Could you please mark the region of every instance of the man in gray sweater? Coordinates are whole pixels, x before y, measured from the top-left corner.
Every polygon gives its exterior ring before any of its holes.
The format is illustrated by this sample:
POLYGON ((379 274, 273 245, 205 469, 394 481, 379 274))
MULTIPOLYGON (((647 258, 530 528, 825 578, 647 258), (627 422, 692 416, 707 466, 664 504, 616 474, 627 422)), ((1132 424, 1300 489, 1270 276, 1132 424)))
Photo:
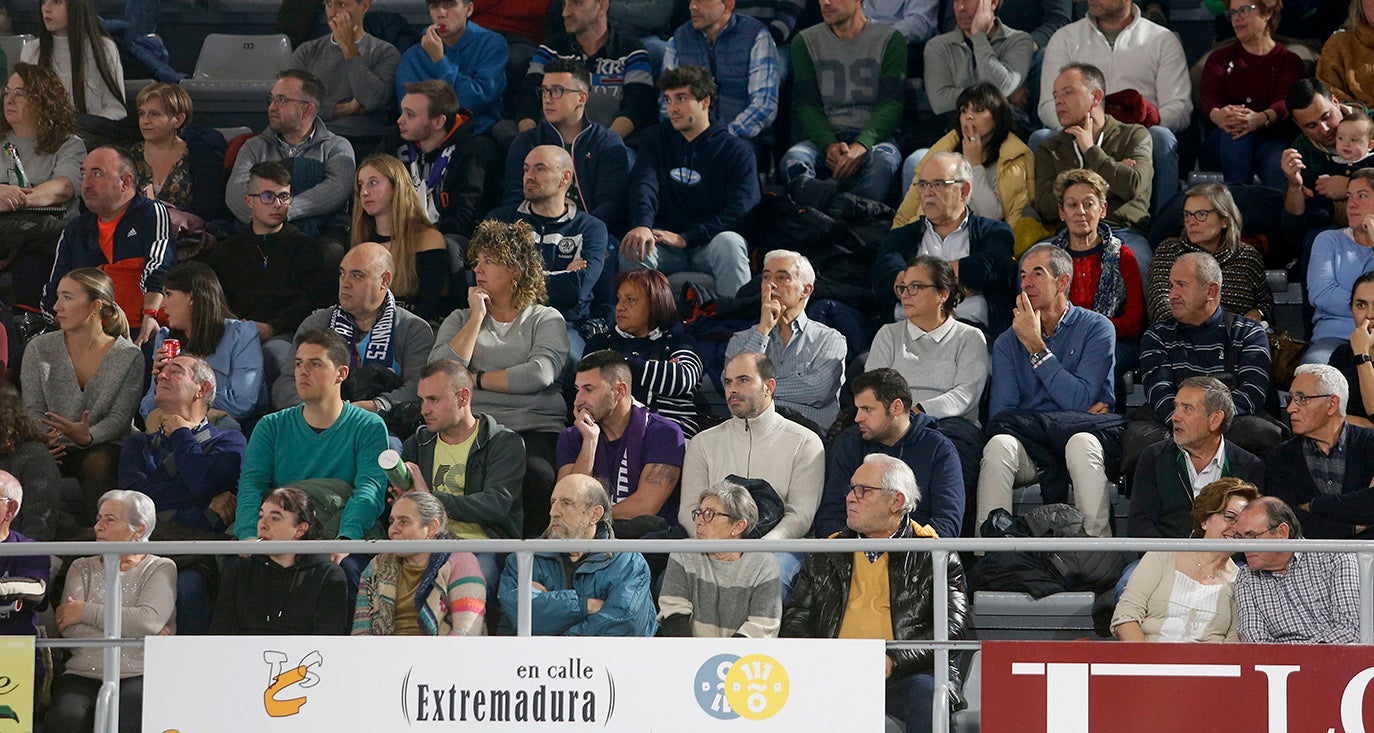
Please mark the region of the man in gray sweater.
POLYGON ((294 52, 292 66, 312 73, 324 83, 325 93, 317 112, 318 118, 329 123, 334 132, 352 141, 378 142, 390 120, 387 114, 393 100, 396 72, 400 62, 400 53, 393 45, 364 32, 363 20, 371 5, 371 0, 331 0, 324 5, 331 34, 301 44, 294 52))
POLYGON ((258 163, 269 160, 289 160, 292 170, 292 205, 287 219, 308 236, 318 236, 334 217, 345 212, 353 188, 356 169, 353 147, 347 140, 331 132, 318 117, 320 107, 326 97, 324 85, 314 74, 299 68, 280 71, 272 88, 268 106, 269 128, 260 135, 245 142, 239 151, 226 188, 226 205, 240 222, 247 224, 252 217, 246 200, 251 168, 258 163))
MULTIPOLYGON (((410 403, 418 402, 417 387, 428 354, 434 343, 434 334, 427 322, 398 305, 388 289, 395 271, 391 253, 379 243, 362 243, 349 250, 340 265, 339 305, 317 310, 302 322, 297 333, 326 328, 339 333, 350 347, 349 375, 343 386, 344 399, 363 409, 391 418, 410 403)), ((279 410, 299 403, 294 372, 285 372, 272 388, 273 405, 279 410)), ((404 437, 409 437, 414 423, 404 426, 404 437)))

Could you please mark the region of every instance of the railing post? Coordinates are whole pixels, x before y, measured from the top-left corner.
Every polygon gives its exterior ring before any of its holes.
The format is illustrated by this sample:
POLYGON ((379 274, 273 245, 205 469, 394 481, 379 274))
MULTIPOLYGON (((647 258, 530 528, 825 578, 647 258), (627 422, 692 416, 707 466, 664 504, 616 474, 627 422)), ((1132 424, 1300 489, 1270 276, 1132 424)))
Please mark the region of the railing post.
MULTIPOLYGON (((932 732, 943 733, 949 730, 949 713, 952 694, 949 659, 950 651, 947 647, 937 647, 934 651, 934 702, 932 712, 932 732)), ((933 640, 938 642, 949 641, 949 622, 948 551, 936 550, 931 552, 934 575, 934 619, 933 640)))
POLYGON ((1360 577, 1360 643, 1365 644, 1374 643, 1374 590, 1374 557, 1369 551, 1362 551, 1357 554, 1360 577))
MULTIPOLYGON (((102 685, 97 698, 96 733, 119 733, 119 705, 121 658, 121 647, 112 644, 102 649, 103 661, 102 685)), ((122 587, 120 581, 120 568, 121 556, 117 554, 103 555, 104 573, 104 640, 119 640, 122 635, 122 587)))
POLYGON ((532 635, 532 575, 533 553, 526 551, 515 552, 518 569, 518 598, 517 631, 518 636, 527 637, 532 635))

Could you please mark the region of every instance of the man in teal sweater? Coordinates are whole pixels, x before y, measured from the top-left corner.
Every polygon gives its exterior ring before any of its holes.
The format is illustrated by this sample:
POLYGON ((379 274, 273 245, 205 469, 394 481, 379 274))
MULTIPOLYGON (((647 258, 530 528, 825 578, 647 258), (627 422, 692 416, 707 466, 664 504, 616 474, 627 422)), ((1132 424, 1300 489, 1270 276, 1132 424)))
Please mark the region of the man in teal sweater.
MULTIPOLYGON (((383 509, 386 480, 376 458, 389 445, 385 422, 377 415, 343 401, 340 389, 349 372, 348 348, 341 336, 329 329, 307 330, 296 336, 295 378, 302 404, 265 416, 257 425, 248 444, 239 484, 235 532, 239 539, 258 538, 258 512, 264 495, 270 490, 302 479, 337 478, 353 486, 342 513, 338 534, 339 539, 360 539, 375 525, 383 509)), ((356 588, 357 571, 343 563, 356 588)), ((341 562, 346 554, 336 554, 334 560, 341 562)))
POLYGON ((791 147, 782 158, 780 169, 788 185, 826 175, 839 182, 841 189, 878 201, 887 201, 889 188, 902 157, 892 139, 903 111, 903 92, 907 68, 907 44, 899 32, 866 18, 861 0, 827 0, 820 5, 824 22, 801 31, 791 46, 796 114, 806 139, 791 147))

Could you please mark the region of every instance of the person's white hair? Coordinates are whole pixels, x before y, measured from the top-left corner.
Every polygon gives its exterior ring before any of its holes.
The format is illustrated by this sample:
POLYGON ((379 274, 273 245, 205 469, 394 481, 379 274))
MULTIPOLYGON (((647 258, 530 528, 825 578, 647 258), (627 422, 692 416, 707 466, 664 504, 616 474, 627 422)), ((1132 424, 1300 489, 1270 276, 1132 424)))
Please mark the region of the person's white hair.
POLYGON ((791 261, 795 266, 799 280, 805 285, 815 285, 815 271, 808 258, 796 251, 781 249, 775 249, 766 253, 763 259, 764 265, 775 259, 783 259, 791 261))
POLYGON ((973 172, 972 165, 961 153, 946 151, 931 153, 926 163, 928 165, 937 161, 949 162, 954 166, 955 178, 960 181, 972 184, 973 172))
POLYGON ((881 485, 884 491, 890 493, 899 493, 905 498, 902 510, 904 514, 912 511, 920 500, 921 493, 912 469, 903 461, 895 457, 880 453, 871 453, 864 458, 864 463, 878 465, 882 467, 881 485))
POLYGON ((192 368, 192 380, 198 384, 208 383, 210 387, 208 393, 204 399, 207 412, 213 408, 217 390, 217 379, 212 367, 204 359, 197 357, 192 368))
POLYGON ((135 541, 149 541, 156 523, 156 508, 152 499, 142 492, 131 490, 123 490, 116 489, 107 492, 100 497, 97 507, 101 506, 108 501, 114 501, 118 503, 124 508, 125 516, 131 530, 143 528, 143 533, 135 541))
POLYGON ((0 470, 0 497, 7 498, 14 501, 16 505, 16 513, 22 505, 23 497, 22 487, 17 477, 6 471, 0 470))
POLYGON ((1191 263, 1194 267, 1197 278, 1202 285, 1216 284, 1220 289, 1223 283, 1223 275, 1220 265, 1214 256, 1206 252, 1191 252, 1180 256, 1175 262, 1175 266, 1186 263, 1191 263))
POLYGON ((1050 273, 1055 278, 1073 274, 1073 261, 1071 256, 1062 248, 1050 242, 1041 242, 1031 247, 1023 254, 1021 259, 1022 263, 1033 254, 1042 253, 1046 254, 1050 260, 1050 273))
POLYGON ((1318 382, 1320 393, 1337 396, 1340 416, 1346 415, 1349 392, 1349 385, 1344 375, 1335 367, 1325 364, 1305 364, 1297 367, 1294 371, 1295 379, 1297 375, 1310 374, 1314 376, 1318 382))

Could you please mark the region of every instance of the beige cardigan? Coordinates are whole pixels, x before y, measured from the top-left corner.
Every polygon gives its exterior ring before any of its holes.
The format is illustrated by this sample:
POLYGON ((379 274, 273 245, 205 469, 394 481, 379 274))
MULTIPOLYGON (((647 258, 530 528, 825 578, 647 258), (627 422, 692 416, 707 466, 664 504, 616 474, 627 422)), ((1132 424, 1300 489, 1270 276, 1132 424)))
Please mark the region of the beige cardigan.
MULTIPOLYGON (((1034 182, 1034 154, 1015 134, 1008 134, 999 149, 997 165, 997 192, 1003 208, 1003 220, 1014 228, 1023 215, 1023 211, 1029 200, 1029 192, 1034 182)), ((957 131, 952 130, 934 144, 917 165, 910 189, 905 194, 893 221, 893 229, 915 221, 922 215, 920 194, 916 183, 922 170, 932 154, 942 152, 957 152, 958 138, 957 131)))
MULTIPOLYGON (((1175 582, 1176 552, 1149 552, 1144 555, 1132 574, 1115 610, 1111 623, 1112 630, 1125 623, 1133 621, 1138 622, 1147 640, 1156 642, 1167 615, 1169 602, 1175 582)), ((1234 595, 1234 578, 1237 571, 1236 565, 1228 559, 1224 571, 1231 579, 1223 584, 1217 600, 1216 616, 1203 632, 1200 642, 1239 642, 1234 595)))

